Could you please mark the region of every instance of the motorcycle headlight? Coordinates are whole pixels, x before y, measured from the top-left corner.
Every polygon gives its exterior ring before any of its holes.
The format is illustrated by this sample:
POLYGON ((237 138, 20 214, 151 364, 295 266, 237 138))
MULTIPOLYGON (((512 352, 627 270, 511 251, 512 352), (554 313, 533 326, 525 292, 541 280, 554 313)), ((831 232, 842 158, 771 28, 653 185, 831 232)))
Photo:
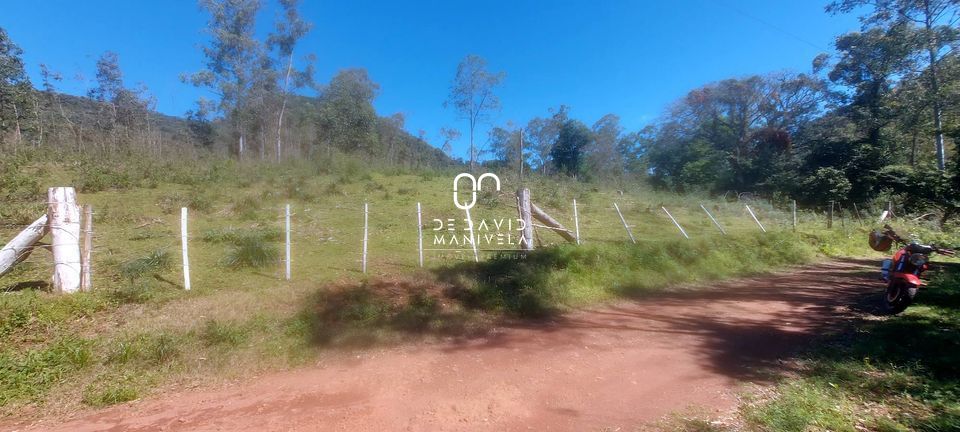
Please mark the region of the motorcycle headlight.
POLYGON ((923 254, 919 253, 913 253, 909 259, 910 263, 917 267, 923 266, 927 261, 927 256, 923 254))

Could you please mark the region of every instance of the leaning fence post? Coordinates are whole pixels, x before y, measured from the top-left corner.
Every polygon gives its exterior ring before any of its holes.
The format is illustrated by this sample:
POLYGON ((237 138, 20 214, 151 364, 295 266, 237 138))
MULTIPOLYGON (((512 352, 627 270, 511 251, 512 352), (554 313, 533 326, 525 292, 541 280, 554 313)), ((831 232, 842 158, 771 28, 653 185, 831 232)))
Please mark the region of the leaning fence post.
POLYGON ((362 272, 366 274, 367 268, 368 239, 368 203, 364 203, 364 226, 363 235, 362 258, 362 272))
POLYGON ((701 202, 700 206, 705 212, 708 216, 709 218, 718 229, 721 233, 722 235, 726 235, 726 233, 724 229, 714 217, 701 202))
POLYGON ((54 259, 53 286, 55 292, 64 293, 72 293, 78 291, 81 286, 80 219, 80 210, 76 203, 76 194, 73 187, 55 187, 48 190, 48 218, 52 239, 51 247, 54 259))
POLYGON ((421 203, 419 201, 417 204, 417 218, 418 240, 419 266, 422 267, 424 266, 423 248, 422 218, 421 207, 421 203))
POLYGON ((92 287, 91 265, 93 241, 93 213, 92 206, 88 204, 84 206, 83 225, 83 247, 81 259, 81 291, 91 291, 92 287))
POLYGON ((291 208, 289 204, 286 204, 285 209, 285 276, 286 280, 291 280, 291 208))
POLYGON ((614 203, 614 206, 625 229, 628 235, 632 242, 632 243, 636 244, 636 241, 628 225, 627 224, 617 203, 614 203))
POLYGON ((858 207, 857 207, 855 202, 852 202, 855 214, 860 226, 863 226, 863 221, 860 213, 858 207))
POLYGON ((577 246, 581 244, 580 232, 578 212, 577 204, 575 199, 573 199, 573 206, 574 216, 575 228, 576 240, 577 246))
POLYGON ((182 258, 184 282, 184 286, 185 290, 190 290, 191 286, 190 269, 188 251, 188 227, 187 223, 188 215, 188 207, 181 207, 181 240, 182 258))
POLYGON ((745 205, 746 208, 750 215, 753 219, 758 225, 762 231, 762 232, 766 233, 767 231, 766 230, 753 211, 749 206, 750 205, 745 205))
POLYGON ((685 238, 688 239, 690 238, 682 227, 678 222, 663 205, 662 209, 673 222, 678 229, 685 238))

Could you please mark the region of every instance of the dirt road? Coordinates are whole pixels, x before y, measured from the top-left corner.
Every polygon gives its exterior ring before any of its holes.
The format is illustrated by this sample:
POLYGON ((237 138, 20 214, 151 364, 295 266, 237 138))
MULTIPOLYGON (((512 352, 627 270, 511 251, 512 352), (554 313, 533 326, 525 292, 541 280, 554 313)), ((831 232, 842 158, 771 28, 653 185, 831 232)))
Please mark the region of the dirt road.
POLYGON ((851 316, 849 305, 877 290, 878 283, 870 279, 863 264, 849 261, 812 266, 785 274, 733 281, 695 291, 670 292, 651 298, 575 312, 549 323, 504 327, 483 337, 374 350, 323 362, 311 368, 274 374, 225 388, 164 395, 85 414, 63 423, 38 423, 20 430, 69 431, 321 431, 453 431, 552 430, 557 431, 628 430, 690 407, 721 416, 736 410, 736 395, 744 382, 762 382, 811 337, 851 316))

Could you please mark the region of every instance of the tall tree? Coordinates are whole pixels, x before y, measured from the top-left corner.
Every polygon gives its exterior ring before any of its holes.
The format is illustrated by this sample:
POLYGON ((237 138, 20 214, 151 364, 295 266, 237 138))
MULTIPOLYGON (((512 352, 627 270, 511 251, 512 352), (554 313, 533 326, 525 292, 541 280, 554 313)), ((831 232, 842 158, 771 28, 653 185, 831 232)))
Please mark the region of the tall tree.
POLYGON ((477 152, 474 143, 474 135, 477 123, 488 119, 490 113, 500 109, 500 102, 494 91, 502 82, 505 74, 501 72, 492 73, 487 70, 487 61, 479 56, 470 54, 459 63, 455 77, 451 85, 448 100, 444 103, 444 107, 452 107, 460 116, 468 121, 470 145, 470 167, 471 171, 475 170, 477 152))
POLYGON ((551 152, 551 158, 558 172, 577 177, 581 172, 584 157, 584 152, 590 145, 593 138, 591 131, 587 126, 578 120, 568 120, 561 127, 559 132, 557 141, 551 152))
POLYGON ((318 110, 318 130, 320 142, 346 152, 363 152, 368 155, 377 154, 378 147, 377 126, 378 119, 372 103, 379 91, 379 85, 372 81, 365 69, 346 69, 337 73, 326 88, 321 91, 318 110))
POLYGON ((208 45, 202 48, 206 60, 205 69, 184 78, 195 85, 207 88, 218 96, 218 111, 227 117, 233 126, 236 142, 236 153, 241 160, 244 156, 247 123, 250 119, 255 80, 253 76, 263 57, 263 46, 254 36, 256 16, 261 7, 260 0, 200 0, 200 5, 210 16, 207 30, 212 37, 208 45))
POLYGON ((587 150, 587 162, 591 171, 601 177, 612 178, 618 178, 623 175, 624 167, 623 155, 620 149, 623 128, 620 124, 620 117, 614 114, 607 114, 592 125, 593 139, 593 145, 587 150))
POLYGON ((955 25, 960 17, 960 0, 837 0, 827 5, 827 11, 833 13, 848 13, 862 7, 869 7, 867 13, 861 18, 865 26, 887 26, 909 24, 921 26, 918 37, 920 50, 926 53, 925 64, 921 63, 917 66, 928 68, 928 96, 931 103, 934 132, 934 142, 938 166, 942 172, 945 168, 946 158, 944 144, 943 117, 943 106, 944 96, 941 92, 940 62, 943 49, 960 38, 955 25))
POLYGON ((561 105, 555 109, 550 109, 551 116, 546 118, 537 117, 529 121, 525 129, 525 139, 526 147, 530 148, 536 160, 537 168, 541 170, 541 174, 546 175, 551 164, 550 157, 551 152, 557 140, 561 126, 569 119, 568 113, 570 108, 565 105, 561 105))
POLYGON ((284 19, 276 23, 275 30, 268 38, 268 47, 276 52, 277 58, 274 62, 281 64, 286 60, 280 106, 277 116, 276 145, 275 150, 277 163, 281 161, 282 147, 282 133, 284 113, 286 109, 288 93, 292 79, 295 87, 299 88, 312 83, 312 57, 308 57, 309 62, 305 71, 294 73, 294 49, 299 40, 303 38, 313 26, 302 19, 297 9, 299 0, 280 0, 280 4, 284 11, 284 19))
MULTIPOLYGON (((32 92, 32 86, 25 72, 21 49, 10 39, 6 31, 0 26, 0 133, 13 131, 14 141, 18 145, 22 139, 23 125, 29 98, 32 92)), ((4 138, 0 134, 0 139, 4 138)))

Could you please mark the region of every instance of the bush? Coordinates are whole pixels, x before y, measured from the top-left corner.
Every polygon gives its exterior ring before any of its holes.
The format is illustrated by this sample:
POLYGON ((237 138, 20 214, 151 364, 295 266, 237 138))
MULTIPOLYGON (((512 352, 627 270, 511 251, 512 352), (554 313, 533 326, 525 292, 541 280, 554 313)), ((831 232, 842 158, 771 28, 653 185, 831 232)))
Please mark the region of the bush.
POLYGON ((120 274, 131 282, 148 274, 156 274, 169 269, 171 265, 170 255, 166 250, 158 249, 143 257, 129 261, 121 265, 120 270, 120 274))
POLYGON ((279 256, 278 248, 268 242, 262 237, 253 235, 240 237, 233 241, 233 245, 221 262, 225 265, 232 268, 261 268, 274 263, 278 262, 279 256))

